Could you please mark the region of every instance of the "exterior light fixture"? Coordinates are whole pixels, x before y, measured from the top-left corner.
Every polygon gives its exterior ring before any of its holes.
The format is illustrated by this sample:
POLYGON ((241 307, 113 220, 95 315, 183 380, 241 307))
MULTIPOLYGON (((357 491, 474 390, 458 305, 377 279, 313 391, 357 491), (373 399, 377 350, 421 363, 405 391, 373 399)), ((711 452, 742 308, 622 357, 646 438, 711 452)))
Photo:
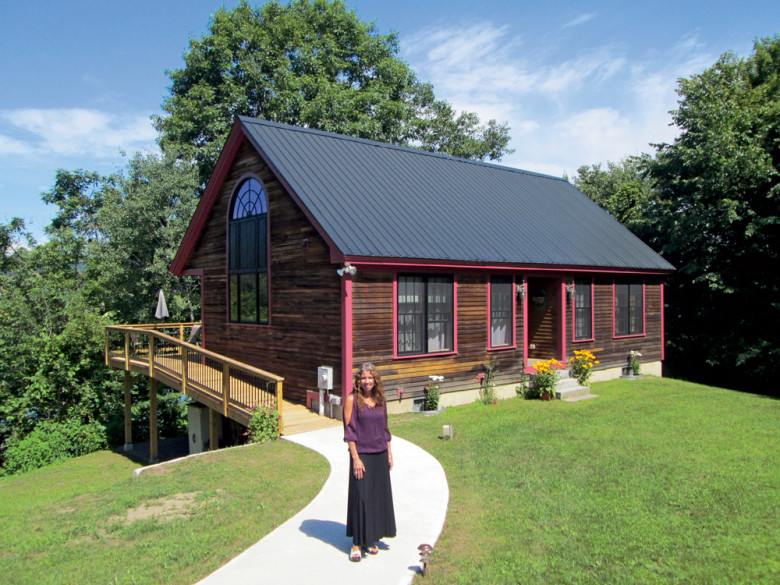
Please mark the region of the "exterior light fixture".
POLYGON ((353 276, 357 273, 357 268, 349 263, 345 263, 345 265, 341 268, 337 269, 337 274, 340 276, 344 276, 345 274, 353 276))
POLYGON ((518 298, 522 300, 524 300, 526 296, 527 289, 527 285, 525 281, 521 283, 516 285, 516 293, 518 298))
POLYGON ((574 296, 575 291, 575 287, 574 282, 570 281, 566 283, 566 294, 568 299, 571 300, 574 296))

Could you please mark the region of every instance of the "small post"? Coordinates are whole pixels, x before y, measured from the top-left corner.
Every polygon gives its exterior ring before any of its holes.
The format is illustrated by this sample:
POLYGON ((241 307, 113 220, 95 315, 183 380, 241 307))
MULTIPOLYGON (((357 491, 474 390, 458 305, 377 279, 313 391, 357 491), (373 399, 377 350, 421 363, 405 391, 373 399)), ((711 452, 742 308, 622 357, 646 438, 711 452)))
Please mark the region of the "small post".
POLYGON ((417 547, 420 552, 420 559, 422 566, 421 575, 425 576, 428 564, 430 560, 430 556, 433 550, 432 546, 428 544, 422 544, 417 547))
POLYGON ((448 440, 452 440, 453 438, 453 425, 443 425, 442 436, 443 439, 448 440))
POLYGON ((149 418, 150 462, 154 463, 158 462, 158 429, 157 402, 158 382, 155 378, 150 378, 150 414, 149 418))
POLYGON ((131 405, 132 377, 130 371, 124 370, 124 432, 125 438, 124 451, 127 452, 132 451, 132 409, 131 405))
POLYGON ((229 398, 230 390, 230 366, 226 361, 223 365, 222 383, 223 401, 223 415, 226 416, 228 415, 229 398))
POLYGON ((219 441, 219 430, 220 414, 211 408, 209 408, 209 450, 214 451, 218 449, 219 441))

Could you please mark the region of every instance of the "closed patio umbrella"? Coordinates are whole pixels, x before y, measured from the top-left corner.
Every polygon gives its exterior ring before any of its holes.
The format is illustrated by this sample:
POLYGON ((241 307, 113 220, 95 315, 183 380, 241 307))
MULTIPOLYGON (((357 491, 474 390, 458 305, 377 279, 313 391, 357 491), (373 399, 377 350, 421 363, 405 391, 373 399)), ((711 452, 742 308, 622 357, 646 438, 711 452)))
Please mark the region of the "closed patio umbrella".
POLYGON ((163 291, 160 288, 158 295, 158 300, 155 315, 156 319, 163 319, 168 317, 169 315, 163 291))

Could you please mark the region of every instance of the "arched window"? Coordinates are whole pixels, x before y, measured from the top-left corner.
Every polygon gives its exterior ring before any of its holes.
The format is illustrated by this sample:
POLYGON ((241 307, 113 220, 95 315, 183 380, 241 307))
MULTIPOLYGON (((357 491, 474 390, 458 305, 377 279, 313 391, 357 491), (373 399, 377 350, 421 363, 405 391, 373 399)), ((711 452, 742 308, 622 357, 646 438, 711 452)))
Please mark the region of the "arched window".
POLYGON ((229 311, 230 321, 240 323, 268 323, 268 262, 267 239, 267 199, 261 183, 252 177, 242 182, 234 195, 228 229, 229 298, 230 304, 229 311))

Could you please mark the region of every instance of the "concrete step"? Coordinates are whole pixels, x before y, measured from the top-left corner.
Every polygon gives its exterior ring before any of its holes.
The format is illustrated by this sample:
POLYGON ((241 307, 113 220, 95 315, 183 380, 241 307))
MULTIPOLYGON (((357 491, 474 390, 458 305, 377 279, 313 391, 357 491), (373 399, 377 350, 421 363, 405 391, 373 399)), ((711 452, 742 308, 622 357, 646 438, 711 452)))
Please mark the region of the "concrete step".
POLYGON ((590 394, 590 387, 579 386, 574 379, 575 385, 574 387, 560 388, 557 384, 555 390, 556 398, 563 400, 568 400, 590 394))

